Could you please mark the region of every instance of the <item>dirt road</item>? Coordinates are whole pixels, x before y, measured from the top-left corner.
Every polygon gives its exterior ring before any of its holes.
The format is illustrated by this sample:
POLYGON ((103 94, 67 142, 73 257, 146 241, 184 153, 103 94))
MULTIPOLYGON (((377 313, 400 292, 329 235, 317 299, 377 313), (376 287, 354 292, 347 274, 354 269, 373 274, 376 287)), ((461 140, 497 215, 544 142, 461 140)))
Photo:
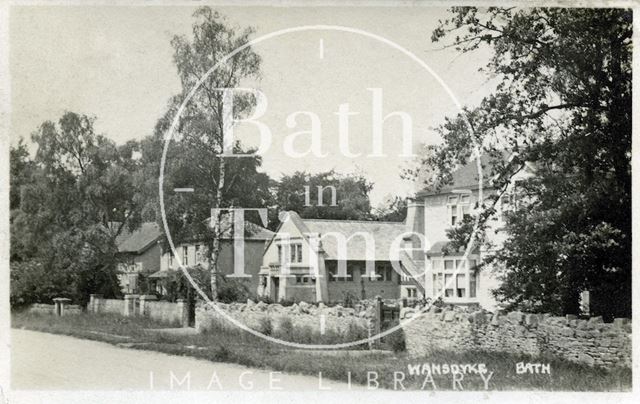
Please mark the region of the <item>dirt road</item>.
MULTIPOLYGON (((105 343, 31 331, 12 329, 12 388, 54 390, 64 389, 101 390, 248 390, 298 390, 349 390, 347 382, 337 383, 315 376, 292 375, 249 368, 235 364, 217 363, 186 357, 174 356, 156 352, 121 348, 105 343)), ((362 386, 352 386, 354 391, 362 386)))

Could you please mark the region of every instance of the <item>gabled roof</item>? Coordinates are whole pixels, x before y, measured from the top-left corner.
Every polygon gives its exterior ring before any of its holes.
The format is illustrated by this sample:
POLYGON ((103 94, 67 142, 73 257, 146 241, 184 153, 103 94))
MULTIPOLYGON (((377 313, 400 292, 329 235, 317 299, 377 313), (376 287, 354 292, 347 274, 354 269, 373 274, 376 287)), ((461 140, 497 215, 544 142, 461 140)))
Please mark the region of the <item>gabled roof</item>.
POLYGON ((303 219, 294 211, 287 212, 288 217, 300 232, 308 239, 310 233, 320 235, 321 239, 321 248, 327 259, 367 260, 367 245, 365 237, 357 233, 369 234, 374 242, 373 247, 373 258, 377 261, 390 261, 389 254, 393 241, 407 230, 403 222, 388 222, 345 220, 307 219, 303 219), (327 233, 337 233, 348 239, 345 257, 341 256, 338 247, 338 238, 327 233))
MULTIPOLYGON (((155 244, 163 234, 163 232, 156 222, 144 222, 139 228, 132 232, 124 230, 116 239, 116 243, 119 252, 140 254, 155 244)), ((274 233, 267 229, 248 221, 245 221, 245 240, 269 240, 273 237, 274 233)), ((222 215, 221 222, 221 239, 226 240, 233 239, 233 223, 228 215, 222 215)))
POLYGON ((156 243, 158 239, 162 234, 158 225, 154 222, 145 222, 136 230, 132 232, 124 230, 116 239, 116 244, 120 253, 135 253, 140 254, 156 243))
MULTIPOLYGON (((245 231, 244 240, 269 240, 273 237, 275 233, 261 226, 245 220, 244 231, 245 231)), ((220 221, 221 239, 233 239, 233 223, 231 215, 227 214, 222 214, 220 221)), ((208 221, 211 221, 209 217, 208 221)))
POLYGON ((356 234, 361 233, 369 234, 374 242, 374 252, 373 256, 376 261, 390 261, 390 256, 391 246, 394 240, 407 230, 403 222, 348 221, 343 220, 301 219, 303 223, 311 233, 317 233, 321 235, 333 232, 341 234, 347 238, 352 237, 347 243, 346 253, 345 257, 340 256, 338 249, 338 241, 336 237, 328 236, 321 239, 321 245, 327 259, 367 260, 367 246, 366 239, 362 236, 356 234))

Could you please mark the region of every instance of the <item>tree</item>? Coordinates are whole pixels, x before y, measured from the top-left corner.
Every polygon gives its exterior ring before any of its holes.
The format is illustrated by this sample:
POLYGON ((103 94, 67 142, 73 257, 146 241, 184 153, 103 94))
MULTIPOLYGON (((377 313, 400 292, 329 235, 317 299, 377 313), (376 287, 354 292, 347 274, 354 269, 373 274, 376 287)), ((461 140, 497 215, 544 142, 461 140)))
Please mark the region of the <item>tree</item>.
POLYGON ((117 294, 119 290, 116 276, 117 250, 114 239, 126 228, 133 230, 139 225, 141 200, 137 194, 140 177, 138 163, 132 159, 131 144, 126 147, 118 147, 104 136, 95 134, 93 127, 94 118, 68 112, 60 118, 57 124, 47 121, 31 136, 38 149, 32 161, 20 145, 11 152, 12 181, 17 196, 11 218, 12 303, 22 304, 63 295, 82 302, 88 299, 89 293, 117 294), (42 273, 47 273, 46 279, 39 279, 42 273))
MULTIPOLYGON (((276 207, 271 211, 275 212, 291 210, 296 211, 301 217, 306 218, 347 220, 371 220, 369 193, 373 185, 362 176, 357 174, 347 175, 340 175, 332 170, 316 174, 311 174, 304 172, 296 172, 290 175, 286 175, 273 185, 273 190, 276 207), (319 192, 322 188, 322 206, 319 205, 319 192), (333 192, 331 186, 335 191, 335 206, 331 206, 333 202, 333 192), (308 188, 308 201, 306 193, 308 188)), ((272 223, 277 225, 277 220, 272 223)))
MULTIPOLYGON (((609 317, 631 315, 631 57, 632 12, 624 9, 510 8, 491 8, 457 7, 451 9, 452 17, 442 22, 432 35, 433 42, 456 35, 452 44, 464 54, 488 46, 494 53, 485 69, 500 81, 497 88, 477 106, 447 120, 439 129, 444 144, 432 148, 433 156, 427 162, 437 169, 441 182, 446 183, 454 165, 468 161, 475 141, 483 146, 483 153, 492 156, 495 164, 490 173, 496 190, 478 209, 484 227, 495 211, 494 206, 514 175, 528 163, 536 167, 536 176, 516 184, 518 205, 514 213, 506 216, 506 229, 510 239, 487 261, 497 263, 503 283, 495 294, 507 307, 559 313, 577 313, 579 292, 590 290, 594 303, 591 312, 609 317), (501 159, 506 150, 512 159, 501 159)), ((458 228, 449 235, 460 244, 467 244, 469 233, 458 228)))
MULTIPOLYGON (((266 206, 266 202, 270 197, 268 190, 269 180, 266 175, 256 172, 262 162, 259 157, 228 158, 222 156, 224 148, 223 92, 219 89, 238 87, 242 81, 259 77, 260 57, 248 47, 235 55, 204 79, 184 109, 167 157, 164 174, 164 189, 165 215, 174 243, 188 239, 199 238, 207 245, 210 276, 211 300, 218 300, 218 258, 220 251, 220 237, 225 229, 221 228, 221 209, 211 216, 212 208, 224 209, 234 207, 249 208, 266 206), (194 187, 194 192, 187 195, 173 193, 172 189, 178 187, 194 187)), ((174 58, 183 91, 171 99, 167 114, 157 123, 154 139, 150 140, 151 157, 158 167, 160 146, 180 105, 201 78, 224 57, 248 42, 253 30, 249 28, 241 30, 230 26, 224 17, 207 7, 200 7, 194 14, 193 39, 175 36, 171 42, 174 49, 174 58)), ((244 116, 252 111, 255 101, 253 95, 233 92, 234 118, 244 116)), ((250 153, 254 150, 243 150, 237 141, 233 146, 236 153, 250 153)))
POLYGON ((381 205, 375 210, 374 217, 379 221, 401 222, 405 220, 407 213, 407 209, 408 199, 397 196, 387 195, 381 205))

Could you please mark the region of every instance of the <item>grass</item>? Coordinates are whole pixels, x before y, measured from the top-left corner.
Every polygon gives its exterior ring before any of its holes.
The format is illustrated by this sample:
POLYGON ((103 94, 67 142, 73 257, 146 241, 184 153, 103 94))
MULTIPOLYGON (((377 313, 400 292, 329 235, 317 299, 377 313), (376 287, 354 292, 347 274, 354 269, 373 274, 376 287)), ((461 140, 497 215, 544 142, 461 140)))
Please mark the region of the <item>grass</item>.
MULTIPOLYGON (((394 385, 394 372, 404 372, 402 386, 408 390, 422 388, 426 375, 413 376, 408 373, 408 366, 422 364, 466 364, 483 363, 492 374, 488 390, 615 391, 629 391, 631 387, 631 369, 619 368, 608 371, 555 359, 489 352, 435 352, 426 357, 414 358, 403 352, 390 353, 364 352, 335 355, 296 350, 270 342, 241 331, 217 330, 195 335, 169 335, 149 330, 155 328, 162 328, 167 326, 144 318, 125 318, 114 315, 94 315, 84 314, 60 318, 46 315, 23 312, 12 314, 12 327, 66 335, 116 344, 124 343, 131 348, 157 351, 170 354, 195 357, 212 361, 234 363, 256 368, 317 376, 321 371, 323 378, 346 382, 349 378, 353 383, 367 384, 367 376, 373 377, 376 373, 380 388, 401 389, 400 383, 394 385), (551 374, 515 374, 517 362, 547 363, 551 364, 551 374)), ((466 375, 461 383, 464 390, 484 390, 484 383, 480 375, 466 375)), ((452 375, 434 375, 433 380, 438 390, 453 390, 452 375)), ((423 389, 432 391, 433 385, 428 381, 423 389)))

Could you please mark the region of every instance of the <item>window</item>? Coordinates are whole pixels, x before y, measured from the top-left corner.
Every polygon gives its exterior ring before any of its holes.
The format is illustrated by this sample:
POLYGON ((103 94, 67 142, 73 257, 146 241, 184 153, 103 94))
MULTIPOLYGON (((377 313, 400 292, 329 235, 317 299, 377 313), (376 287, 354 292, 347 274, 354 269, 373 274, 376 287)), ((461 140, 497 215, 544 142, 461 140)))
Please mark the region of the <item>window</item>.
POLYGON ((296 275, 296 284, 302 284, 315 283, 315 279, 313 279, 306 275, 296 275))
POLYGON ((197 244, 195 247, 195 260, 196 264, 200 263, 202 261, 201 250, 201 246, 197 244))
POLYGON ((300 244, 294 244, 290 245, 290 256, 291 260, 290 262, 294 263, 298 263, 302 262, 302 245, 300 244))
POLYGON ((447 270, 453 270, 454 268, 454 260, 446 259, 448 260, 444 260, 444 269, 447 270))
POLYGON ((282 249, 282 245, 277 245, 278 263, 282 264, 283 262, 282 249))
POLYGON ((188 248, 187 246, 183 246, 182 249, 182 264, 183 266, 187 266, 188 264, 188 248))
POLYGON ((354 273, 353 267, 347 265, 346 272, 346 278, 343 276, 339 276, 338 271, 338 267, 337 262, 333 261, 327 264, 327 268, 329 273, 329 280, 336 282, 348 282, 353 281, 353 277, 354 273))
POLYGON ((441 273, 436 273, 438 274, 433 274, 433 293, 434 297, 439 295, 441 292, 443 288, 443 274, 441 273))
POLYGON ((477 281, 476 270, 472 270, 469 274, 470 278, 470 286, 469 297, 474 298, 476 297, 477 283, 477 281))
POLYGON ((387 267, 385 271, 385 277, 386 281, 392 281, 392 269, 391 267, 387 267))
POLYGON ((450 217, 452 226, 456 224, 458 220, 458 216, 457 212, 458 208, 457 205, 451 205, 450 207, 451 213, 450 217))
POLYGON ((445 291, 444 296, 447 297, 453 297, 454 295, 454 286, 452 282, 453 280, 453 274, 445 274, 444 283, 445 291))
POLYGON ((406 289, 407 293, 407 297, 410 298, 416 298, 417 296, 417 289, 412 287, 406 289))
POLYGON ((169 252, 168 263, 169 261, 169 267, 172 268, 173 266, 173 252, 169 252))
POLYGON ((466 297, 465 276, 464 274, 457 274, 456 277, 456 295, 458 298, 462 298, 466 297))
POLYGON ((447 201, 448 209, 448 213, 450 220, 450 225, 453 226, 460 222, 464 217, 470 217, 470 206, 471 194, 464 194, 459 196, 457 195, 452 195, 448 197, 447 201))

